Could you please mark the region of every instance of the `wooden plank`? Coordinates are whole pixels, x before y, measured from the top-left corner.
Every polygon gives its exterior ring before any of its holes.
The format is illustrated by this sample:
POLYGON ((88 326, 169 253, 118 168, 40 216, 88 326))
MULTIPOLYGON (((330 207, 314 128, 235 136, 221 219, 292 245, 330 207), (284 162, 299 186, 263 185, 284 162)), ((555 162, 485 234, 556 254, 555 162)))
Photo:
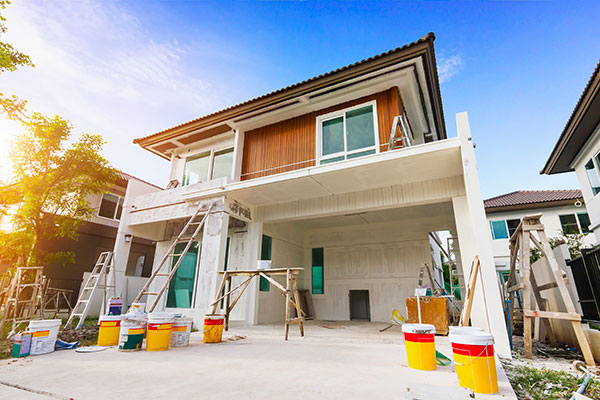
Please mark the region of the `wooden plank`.
POLYGON ((231 312, 239 300, 246 289, 249 285, 251 281, 251 278, 245 281, 245 283, 240 289, 236 297, 231 304, 229 310, 229 312, 231 312))
POLYGON ((554 288, 558 287, 557 283, 553 281, 553 282, 548 283, 543 285, 540 285, 538 288, 539 291, 543 291, 554 288))
POLYGON ((296 277, 295 275, 291 275, 292 290, 294 295, 295 305, 297 316, 296 320, 298 321, 301 336, 304 337, 304 332, 303 325, 304 319, 303 314, 304 314, 301 310, 300 305, 299 294, 296 283, 296 277))
POLYGON ((234 276, 243 275, 256 274, 260 272, 268 273, 270 275, 287 275, 287 272, 290 271, 293 273, 298 273, 302 272, 305 268, 295 267, 293 268, 285 268, 263 269, 256 269, 238 270, 218 271, 218 274, 223 275, 226 273, 229 275, 234 276))
MULTIPOLYGON (((533 273, 533 269, 530 274, 530 281, 532 289, 538 308, 542 311, 546 311, 546 301, 541 297, 540 293, 539 288, 536 281, 534 271, 533 273)), ((542 321, 546 330, 547 337, 552 345, 556 347, 556 340, 552 326, 548 319, 544 318, 542 321)))
POLYGON ((555 312, 551 311, 526 310, 523 310, 524 316, 532 318, 547 318, 567 320, 577 321, 581 321, 581 315, 576 313, 555 312))
POLYGON ((288 271, 286 275, 286 286, 287 288, 285 298, 286 296, 286 303, 285 332, 285 339, 287 342, 288 338, 289 332, 290 308, 290 298, 291 294, 289 290, 290 285, 291 275, 289 271, 288 271))
MULTIPOLYGON (((523 229, 520 251, 520 269, 521 283, 523 283, 523 308, 524 312, 523 321, 524 351, 524 357, 532 360, 532 321, 531 317, 528 317, 525 312, 532 309, 531 304, 531 294, 529 285, 525 285, 526 282, 530 282, 530 232, 525 229, 523 229)), ((527 226, 524 222, 524 228, 527 226)))
MULTIPOLYGON (((217 297, 223 290, 226 282, 227 276, 227 274, 225 274, 222 279, 221 283, 217 292, 217 297)), ((213 307, 211 311, 211 314, 215 314, 217 309, 217 305, 220 299, 220 297, 218 300, 211 304, 213 307)))
POLYGON ((282 295, 285 295, 286 293, 286 288, 284 288, 281 284, 264 273, 260 271, 259 275, 269 281, 275 288, 279 290, 282 295))
POLYGON ((225 331, 228 331, 229 325, 229 316, 231 308, 230 309, 231 291, 231 281, 232 277, 231 276, 227 276, 227 283, 226 288, 229 292, 227 294, 225 308, 226 312, 225 313, 225 322, 224 320, 225 326, 224 325, 225 331))
MULTIPOLYGON (((211 306, 214 306, 213 311, 214 309, 213 314, 216 312, 217 304, 230 293, 240 288, 246 282, 251 280, 254 276, 259 275, 257 274, 252 274, 243 282, 239 284, 235 287, 219 297, 212 303, 211 302, 211 306)), ((224 287, 221 287, 218 293, 222 292, 223 288, 224 287)), ((224 278, 224 282, 225 280, 225 276, 224 278)), ((229 275, 226 276, 229 277, 229 275)))
POLYGON ((472 265, 471 272, 469 279, 469 284, 467 288, 467 291, 463 305, 463 311, 462 309, 459 325, 462 326, 468 326, 470 318, 473 302, 475 290, 477 275, 479 271, 479 266, 480 264, 478 256, 476 255, 472 265))
POLYGON ((523 287, 524 287, 522 283, 519 283, 519 284, 512 286, 507 289, 508 292, 514 292, 523 289, 523 287))

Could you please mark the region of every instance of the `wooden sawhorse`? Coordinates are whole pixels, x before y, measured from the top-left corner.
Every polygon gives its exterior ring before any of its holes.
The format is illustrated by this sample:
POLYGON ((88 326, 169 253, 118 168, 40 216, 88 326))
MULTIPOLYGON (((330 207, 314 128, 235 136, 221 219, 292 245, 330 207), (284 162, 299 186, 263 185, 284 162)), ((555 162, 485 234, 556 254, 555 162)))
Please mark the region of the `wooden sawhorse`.
POLYGON ((297 276, 304 268, 294 268, 257 269, 251 270, 239 270, 219 271, 219 275, 223 276, 220 286, 217 292, 217 298, 212 304, 212 314, 216 314, 219 303, 225 298, 225 309, 224 328, 227 332, 229 325, 229 315, 254 277, 262 277, 271 283, 286 299, 285 334, 285 340, 288 340, 289 325, 293 323, 298 323, 301 336, 304 336, 303 324, 305 319, 303 316, 304 312, 300 309, 299 296, 296 281, 297 276), (231 280, 233 276, 247 276, 245 280, 232 289, 231 286, 231 280), (275 275, 286 275, 286 287, 282 286, 279 282, 270 277, 275 275), (291 310, 292 304, 295 308, 297 314, 296 318, 291 318, 291 310), (237 290, 239 290, 235 298, 231 302, 231 294, 237 290))

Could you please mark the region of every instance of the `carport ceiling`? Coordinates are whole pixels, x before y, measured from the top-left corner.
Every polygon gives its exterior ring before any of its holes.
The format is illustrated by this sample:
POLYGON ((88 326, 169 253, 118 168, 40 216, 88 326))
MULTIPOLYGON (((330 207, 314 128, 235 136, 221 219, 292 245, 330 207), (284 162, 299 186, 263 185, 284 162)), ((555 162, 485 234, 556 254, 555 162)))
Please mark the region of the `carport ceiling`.
POLYGON ((448 216, 453 219, 453 210, 451 201, 443 203, 439 203, 416 206, 396 208, 373 211, 362 213, 340 215, 325 217, 294 221, 293 223, 300 228, 305 229, 316 229, 367 224, 372 224, 413 219, 448 216))

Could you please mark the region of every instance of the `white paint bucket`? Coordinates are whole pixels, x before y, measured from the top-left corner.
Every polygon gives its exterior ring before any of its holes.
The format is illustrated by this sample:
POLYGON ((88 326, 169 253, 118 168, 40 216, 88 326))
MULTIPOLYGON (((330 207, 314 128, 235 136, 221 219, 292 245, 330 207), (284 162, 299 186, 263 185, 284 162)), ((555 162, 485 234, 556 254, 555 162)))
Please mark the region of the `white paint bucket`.
POLYGON ((133 315, 127 314, 125 318, 121 322, 118 346, 118 351, 137 351, 141 350, 143 340, 145 332, 146 323, 146 319, 140 318, 134 319, 136 318, 130 319, 126 317, 133 317, 133 315))
POLYGON ((450 326, 449 329, 449 333, 452 334, 470 334, 474 332, 485 332, 483 328, 476 327, 470 326, 450 326))
POLYGON ((132 303, 131 307, 128 312, 131 313, 138 314, 142 314, 144 313, 146 304, 144 303, 132 303))
POLYGON ((189 341, 190 337, 193 319, 188 317, 182 316, 176 316, 174 320, 170 340, 170 347, 184 347, 189 345, 189 341))
POLYGON ((33 320, 29 322, 28 329, 32 334, 30 355, 38 355, 50 353, 54 351, 59 329, 62 321, 59 319, 53 319, 51 320, 33 320))

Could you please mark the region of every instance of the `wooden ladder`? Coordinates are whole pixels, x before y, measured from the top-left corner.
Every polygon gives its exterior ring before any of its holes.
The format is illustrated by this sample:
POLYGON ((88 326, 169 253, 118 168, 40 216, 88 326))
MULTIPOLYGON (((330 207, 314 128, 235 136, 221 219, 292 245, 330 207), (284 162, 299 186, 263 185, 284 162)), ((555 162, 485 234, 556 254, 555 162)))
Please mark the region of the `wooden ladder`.
POLYGON ((139 302, 144 295, 156 296, 152 305, 147 312, 153 312, 158 303, 165 291, 168 287, 172 278, 176 273, 184 258, 203 227, 208 216, 214 207, 214 203, 211 203, 200 221, 195 220, 203 212, 201 204, 193 215, 188 221, 177 237, 173 242, 160 262, 142 289, 135 298, 134 303, 139 302), (153 281, 158 277, 163 277, 167 278, 158 292, 152 292, 148 291, 153 281), (173 263, 166 263, 174 257, 179 257, 169 272, 162 272, 165 265, 173 263), (181 253, 174 253, 176 245, 184 240, 188 240, 184 249, 181 253), (185 234, 192 225, 196 225, 194 232, 190 237, 185 237, 185 234))
POLYGON ((402 115, 395 116, 393 120, 391 132, 388 146, 388 150, 395 150, 397 141, 400 141, 403 148, 408 147, 412 145, 414 140, 410 127, 404 114, 400 114, 402 115), (398 129, 400 129, 400 135, 401 136, 397 137, 398 129))
POLYGON ((513 314, 514 310, 514 296, 517 291, 522 290, 523 312, 523 319, 524 353, 525 358, 532 359, 532 318, 541 318, 550 337, 552 338, 553 332, 549 319, 557 319, 570 321, 586 363, 591 366, 595 366, 594 358, 588 341, 581 323, 581 315, 577 313, 576 309, 565 282, 567 279, 560 268, 545 233, 544 226, 541 222, 541 214, 524 216, 510 239, 510 274, 507 284, 507 290, 509 298, 509 310, 511 325, 514 320, 513 314), (538 285, 530 261, 530 244, 538 248, 547 259, 554 281, 544 285, 538 285), (547 310, 546 302, 541 296, 540 291, 557 288, 567 311, 563 312, 547 310), (516 269, 517 257, 520 263, 518 283, 516 269), (532 293, 539 310, 535 310, 535 305, 531 303, 532 293), (537 237, 533 234, 536 231, 537 237))
POLYGON ((75 329, 79 329, 83 324, 90 310, 91 302, 96 291, 99 287, 104 289, 104 306, 108 307, 109 290, 115 295, 115 278, 113 262, 114 260, 114 255, 112 251, 101 253, 89 276, 67 321, 64 327, 69 327, 75 317, 79 318, 78 322, 75 329), (100 284, 102 278, 104 278, 104 283, 100 284))
POLYGON ((12 327, 10 332, 6 337, 11 337, 18 325, 24 322, 28 322, 34 319, 37 309, 40 308, 40 316, 42 319, 44 315, 43 292, 43 267, 38 266, 36 267, 17 267, 15 274, 12 279, 4 306, 4 312, 0 324, 0 331, 8 319, 12 322, 12 327), (31 292, 26 298, 22 298, 23 289, 31 288, 31 292), (28 278, 27 273, 31 272, 34 274, 32 282, 27 282, 28 278))

